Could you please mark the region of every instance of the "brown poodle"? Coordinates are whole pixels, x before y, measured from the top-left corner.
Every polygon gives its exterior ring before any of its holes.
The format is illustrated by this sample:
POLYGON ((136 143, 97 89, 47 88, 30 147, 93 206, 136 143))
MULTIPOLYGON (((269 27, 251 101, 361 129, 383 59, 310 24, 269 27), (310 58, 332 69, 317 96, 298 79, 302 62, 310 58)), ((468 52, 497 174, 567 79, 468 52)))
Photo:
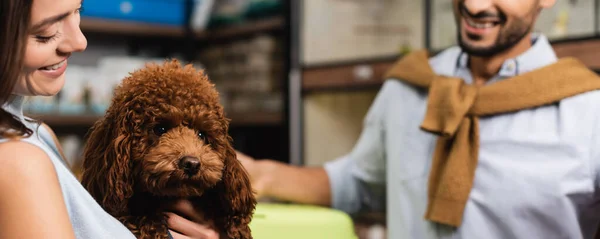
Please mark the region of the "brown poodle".
POLYGON ((84 152, 82 183, 100 205, 109 213, 121 221, 139 238, 168 238, 164 205, 175 198, 189 198, 200 213, 213 222, 224 238, 245 239, 252 238, 249 226, 256 203, 248 175, 236 157, 228 132, 229 122, 225 117, 217 92, 206 76, 189 65, 183 67, 177 60, 170 60, 161 65, 151 64, 130 74, 115 90, 115 94, 107 113, 90 130, 84 152))

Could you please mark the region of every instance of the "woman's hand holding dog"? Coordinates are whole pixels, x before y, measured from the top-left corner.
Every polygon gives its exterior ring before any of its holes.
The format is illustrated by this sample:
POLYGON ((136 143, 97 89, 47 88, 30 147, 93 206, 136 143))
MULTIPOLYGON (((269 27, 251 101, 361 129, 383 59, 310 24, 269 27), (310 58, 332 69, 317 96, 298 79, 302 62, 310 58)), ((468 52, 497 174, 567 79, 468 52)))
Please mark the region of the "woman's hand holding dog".
POLYGON ((197 214, 190 202, 186 200, 180 200, 171 206, 174 213, 167 213, 168 219, 167 221, 170 232, 174 239, 219 239, 219 233, 215 230, 213 225, 205 220, 202 215, 197 214), (206 222, 204 223, 197 223, 199 222, 206 222))

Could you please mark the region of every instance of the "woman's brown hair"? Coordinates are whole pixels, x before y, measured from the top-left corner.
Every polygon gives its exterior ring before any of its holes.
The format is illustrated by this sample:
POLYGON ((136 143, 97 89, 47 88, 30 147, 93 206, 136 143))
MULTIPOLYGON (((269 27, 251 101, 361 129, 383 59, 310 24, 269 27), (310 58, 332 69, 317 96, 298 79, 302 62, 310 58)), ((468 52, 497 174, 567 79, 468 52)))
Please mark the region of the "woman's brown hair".
MULTIPOLYGON (((33 0, 0 0, 0 30, 3 34, 0 34, 0 105, 3 105, 10 100, 14 88, 20 76, 23 65, 23 60, 25 53, 33 0)), ((0 137, 28 136, 32 134, 32 130, 28 128, 12 114, 0 108, 0 137)))

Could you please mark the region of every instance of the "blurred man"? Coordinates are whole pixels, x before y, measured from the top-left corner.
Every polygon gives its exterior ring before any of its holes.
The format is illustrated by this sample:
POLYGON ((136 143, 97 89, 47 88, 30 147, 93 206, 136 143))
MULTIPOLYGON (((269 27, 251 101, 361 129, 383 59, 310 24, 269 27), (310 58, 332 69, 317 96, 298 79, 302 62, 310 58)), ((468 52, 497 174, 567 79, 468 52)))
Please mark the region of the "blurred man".
POLYGON ((459 46, 452 47, 430 58, 412 54, 392 69, 366 116, 361 136, 353 149, 346 155, 327 164, 322 168, 306 168, 286 165, 270 160, 255 161, 243 154, 238 155, 249 171, 259 196, 268 196, 294 202, 330 206, 352 214, 364 211, 386 211, 387 217, 388 239, 475 238, 496 239, 519 238, 536 239, 565 238, 593 238, 599 219, 598 209, 600 166, 600 100, 596 76, 579 64, 568 61, 560 63, 546 37, 531 32, 542 9, 553 7, 555 0, 454 0, 453 4, 458 33, 459 46))

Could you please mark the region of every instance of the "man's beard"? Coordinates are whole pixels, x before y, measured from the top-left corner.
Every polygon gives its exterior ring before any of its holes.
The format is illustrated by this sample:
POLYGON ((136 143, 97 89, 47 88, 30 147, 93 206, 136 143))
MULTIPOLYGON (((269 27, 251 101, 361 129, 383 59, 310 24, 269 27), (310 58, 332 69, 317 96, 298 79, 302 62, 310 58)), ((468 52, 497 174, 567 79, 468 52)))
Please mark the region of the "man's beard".
MULTIPOLYGON (((527 36, 533 26, 533 21, 529 24, 523 19, 515 19, 515 21, 504 29, 501 29, 493 45, 488 47, 478 47, 472 46, 467 44, 463 41, 461 31, 462 31, 460 22, 459 20, 458 27, 458 32, 457 36, 459 44, 463 51, 470 55, 480 57, 491 57, 495 55, 506 51, 514 46, 527 36)), ((471 36, 466 36, 475 40, 478 36, 475 35, 471 36)))

